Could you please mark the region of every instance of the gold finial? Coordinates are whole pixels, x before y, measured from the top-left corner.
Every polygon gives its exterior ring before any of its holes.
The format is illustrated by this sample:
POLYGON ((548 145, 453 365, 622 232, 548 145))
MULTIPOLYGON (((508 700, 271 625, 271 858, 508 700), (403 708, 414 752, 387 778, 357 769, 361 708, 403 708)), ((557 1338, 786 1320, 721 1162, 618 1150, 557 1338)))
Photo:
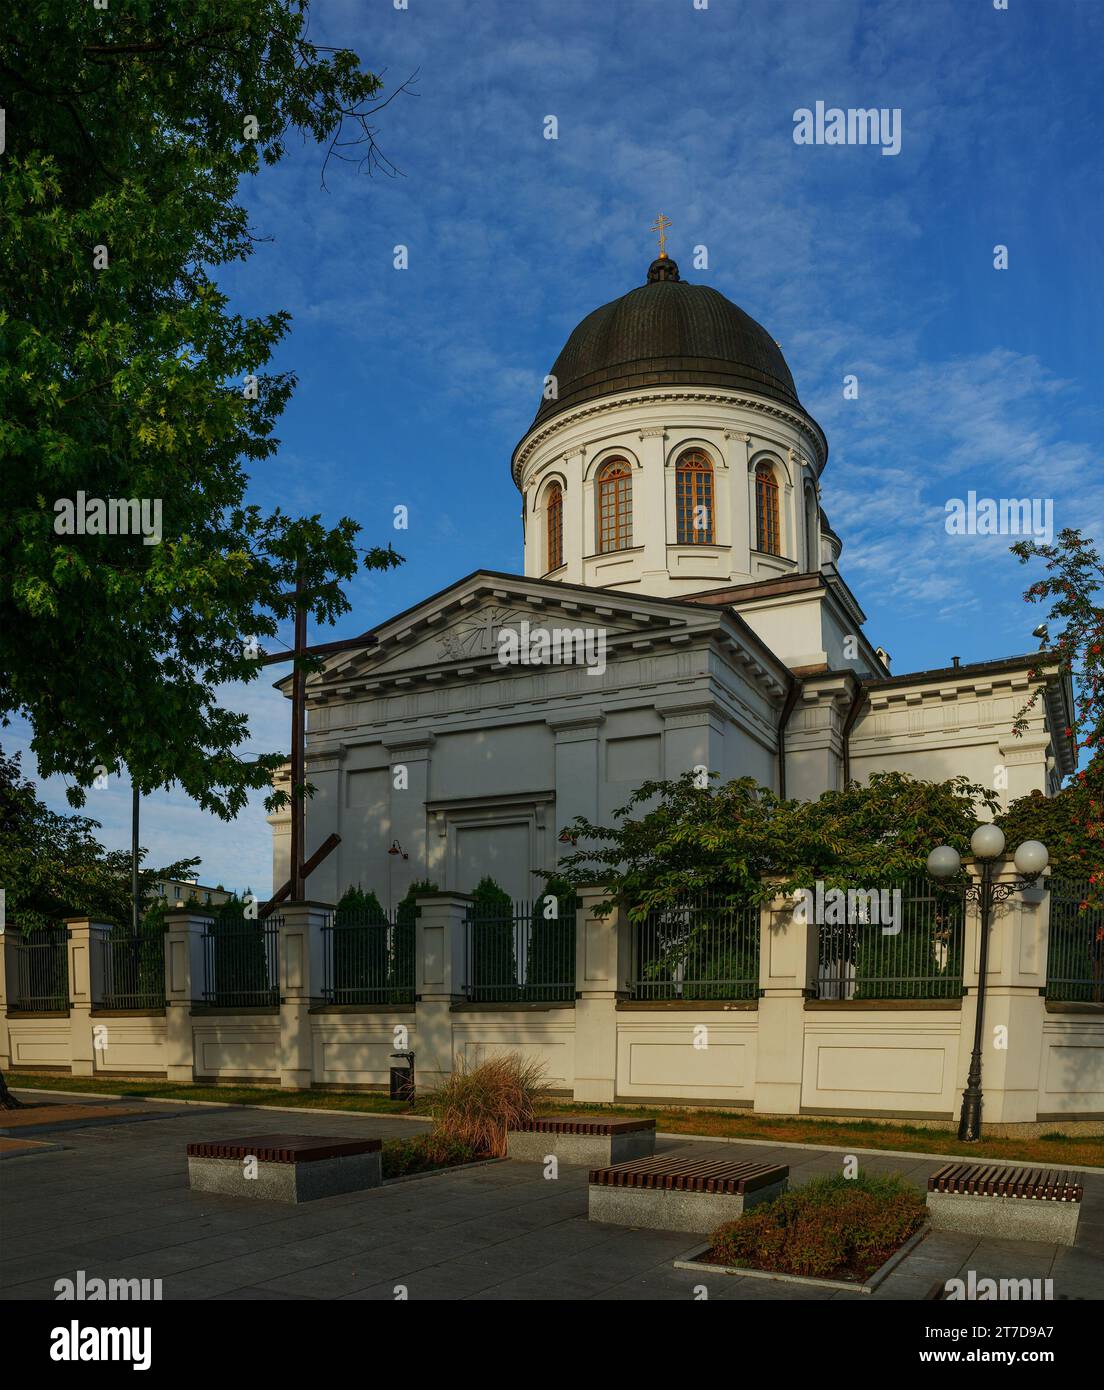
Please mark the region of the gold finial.
POLYGON ((663 214, 660 214, 650 230, 659 234, 659 257, 666 258, 665 244, 666 242, 666 229, 673 225, 670 219, 663 214))

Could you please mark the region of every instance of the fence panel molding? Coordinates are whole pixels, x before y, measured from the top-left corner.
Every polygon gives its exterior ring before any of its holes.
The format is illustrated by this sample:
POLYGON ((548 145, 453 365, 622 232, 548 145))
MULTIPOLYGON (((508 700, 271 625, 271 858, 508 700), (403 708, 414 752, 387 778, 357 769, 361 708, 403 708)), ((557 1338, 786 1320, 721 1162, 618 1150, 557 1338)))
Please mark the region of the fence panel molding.
MULTIPOLYGON (((79 917, 39 933, 5 932, 0 953, 0 1064, 20 1073, 37 1070, 86 1076, 162 1075, 175 1082, 386 1088, 392 1052, 413 1050, 419 1091, 439 1086, 458 1066, 506 1051, 543 1063, 552 1089, 583 1102, 713 1104, 773 1113, 953 1119, 966 1081, 979 983, 980 926, 975 905, 934 892, 926 882, 906 886, 898 933, 871 922, 828 923, 778 896, 757 907, 700 895, 636 923, 603 886, 586 887, 548 916, 544 898, 480 913, 471 896, 450 891, 421 894, 412 913, 369 921, 316 902, 287 904, 266 922, 197 908, 167 913, 162 972, 157 941, 79 917)), ((994 907, 985 990, 984 1121, 1008 1124, 1104 1115, 1104 919, 1081 908, 1083 885, 1043 881, 994 907)), ((997 881, 1016 877, 1006 860, 997 881)))

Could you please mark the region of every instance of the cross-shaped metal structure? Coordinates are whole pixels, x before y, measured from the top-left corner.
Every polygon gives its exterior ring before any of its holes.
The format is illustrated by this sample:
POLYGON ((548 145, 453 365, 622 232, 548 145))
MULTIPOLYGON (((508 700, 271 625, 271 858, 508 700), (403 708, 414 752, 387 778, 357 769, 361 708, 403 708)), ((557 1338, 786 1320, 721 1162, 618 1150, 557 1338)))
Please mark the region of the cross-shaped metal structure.
POLYGON ((292 712, 290 877, 261 909, 259 915, 266 918, 279 902, 289 898, 292 902, 303 901, 305 879, 340 842, 340 835, 333 834, 304 862, 305 836, 305 754, 306 670, 302 659, 374 645, 378 639, 371 633, 354 638, 308 646, 306 640, 306 623, 308 602, 301 570, 297 575, 294 593, 295 605, 294 643, 291 650, 261 655, 259 659, 262 665, 293 662, 292 712))
POLYGON ((661 213, 650 230, 659 234, 659 252, 660 258, 666 258, 665 243, 666 245, 666 229, 673 225, 670 219, 661 213))

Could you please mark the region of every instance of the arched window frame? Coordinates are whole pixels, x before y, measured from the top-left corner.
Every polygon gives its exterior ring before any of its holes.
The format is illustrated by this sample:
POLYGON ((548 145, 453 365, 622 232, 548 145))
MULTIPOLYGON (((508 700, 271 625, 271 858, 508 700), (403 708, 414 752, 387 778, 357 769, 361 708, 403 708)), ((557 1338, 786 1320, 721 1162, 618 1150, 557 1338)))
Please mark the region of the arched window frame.
POLYGON ((715 512, 716 478, 712 459, 705 449, 694 446, 681 451, 675 463, 675 489, 676 543, 682 545, 712 545, 716 543, 715 512), (704 506, 709 524, 705 527, 695 526, 697 509, 704 506))
POLYGON ((544 572, 549 573, 561 567, 564 563, 563 506, 563 489, 560 483, 554 480, 548 484, 544 496, 546 563, 544 572))
POLYGON ((754 470, 755 524, 756 548, 760 553, 782 556, 780 488, 775 468, 769 460, 764 459, 756 464, 754 470))
POLYGON ((599 555, 632 548, 632 465, 628 458, 618 455, 604 461, 595 474, 596 549, 599 555))

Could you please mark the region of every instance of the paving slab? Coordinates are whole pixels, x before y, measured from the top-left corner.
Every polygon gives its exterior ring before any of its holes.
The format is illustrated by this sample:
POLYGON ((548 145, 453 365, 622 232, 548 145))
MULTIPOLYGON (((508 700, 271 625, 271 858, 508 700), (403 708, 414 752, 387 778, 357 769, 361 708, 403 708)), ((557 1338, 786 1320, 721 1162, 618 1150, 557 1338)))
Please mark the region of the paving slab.
MULTIPOLYGON (((686 1237, 588 1222, 586 1170, 563 1165, 557 1181, 547 1181, 531 1163, 504 1163, 317 1200, 302 1209, 187 1191, 186 1142, 273 1132, 272 1116, 248 1108, 150 1107, 154 1115, 121 1116, 116 1107, 113 1124, 78 1127, 64 1135, 64 1150, 8 1164, 0 1184, 0 1211, 5 1241, 0 1270, 0 1299, 53 1299, 55 1279, 65 1276, 163 1278, 165 1299, 334 1299, 395 1301, 395 1285, 404 1285, 410 1300, 692 1301, 703 1283, 709 1298, 725 1301, 795 1301, 863 1297, 847 1292, 672 1269, 671 1261, 685 1249, 686 1237)), ((975 1270, 978 1278, 1053 1277, 1057 1297, 1104 1298, 1104 1173, 1085 1175, 1085 1201, 1074 1248, 933 1232, 898 1268, 873 1297, 923 1298, 935 1283, 975 1270)), ((697 1158, 712 1148, 726 1159, 788 1163, 792 1187, 840 1168, 847 1149, 817 1150, 663 1137, 656 1147, 672 1154, 689 1145, 697 1158)), ((393 1117, 328 1112, 295 1114, 294 1131, 310 1135, 408 1136, 416 1127, 393 1117)), ((940 1158, 863 1159, 866 1171, 900 1172, 921 1191, 940 1158)))

